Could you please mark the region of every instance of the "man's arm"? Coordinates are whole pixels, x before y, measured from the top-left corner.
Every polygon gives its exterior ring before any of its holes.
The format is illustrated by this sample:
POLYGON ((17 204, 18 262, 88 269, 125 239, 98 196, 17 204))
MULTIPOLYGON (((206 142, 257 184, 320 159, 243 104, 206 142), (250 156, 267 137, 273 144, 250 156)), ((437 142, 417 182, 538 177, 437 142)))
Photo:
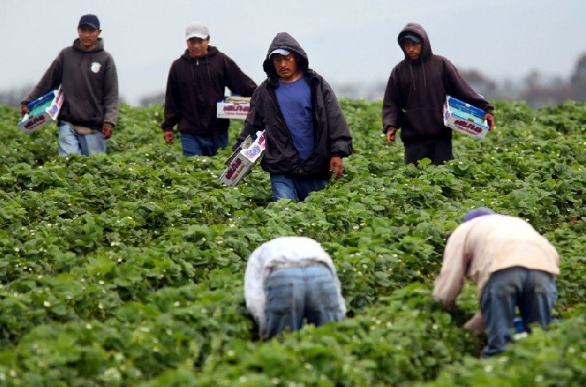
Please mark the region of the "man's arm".
POLYGON ((494 111, 494 106, 470 87, 466 81, 461 76, 454 65, 448 60, 446 60, 446 77, 447 81, 446 90, 448 94, 469 104, 479 108, 485 112, 484 119, 488 121, 490 131, 495 127, 496 123, 493 111, 494 111))
POLYGON ((180 109, 180 100, 176 77, 173 64, 170 69, 168 77, 165 95, 164 116, 164 120, 161 126, 164 131, 164 139, 167 144, 171 145, 174 141, 174 135, 173 130, 174 126, 178 124, 182 117, 180 109))
POLYGON ((104 95, 103 102, 105 115, 104 116, 104 121, 102 133, 104 139, 108 139, 111 137, 113 129, 117 124, 119 108, 119 91, 117 71, 113 58, 110 57, 108 65, 105 70, 104 89, 104 95))
POLYGON ((469 260, 466 254, 466 240, 467 232, 462 225, 453 232, 449 238, 445 248, 442 266, 439 276, 435 280, 435 288, 433 293, 433 297, 440 302, 445 310, 451 311, 456 308, 456 300, 462 288, 469 260))
POLYGON ((265 129, 263 105, 263 98, 262 93, 266 90, 266 86, 262 85, 256 89, 252 96, 250 104, 250 109, 241 132, 238 136, 236 143, 232 147, 232 151, 236 150, 241 143, 250 135, 254 134, 258 131, 261 131, 265 129))
POLYGON ((396 140, 396 133, 400 126, 399 120, 400 114, 400 96, 396 69, 393 69, 386 86, 383 101, 382 115, 383 133, 385 133, 388 143, 390 144, 396 140))
POLYGON ((242 96, 246 97, 250 97, 253 93, 257 86, 255 82, 242 71, 239 67, 232 59, 225 55, 225 69, 227 76, 228 81, 227 86, 231 91, 242 96))
MULTIPOLYGON (((62 80, 62 55, 61 52, 46 71, 41 79, 32 90, 21 102, 21 106, 25 108, 27 104, 36 99, 41 97, 51 91, 58 88, 62 80)), ((21 111, 24 112, 22 107, 21 111)))
POLYGON ((263 258, 262 254, 263 250, 263 246, 260 246, 250 255, 245 272, 244 285, 244 295, 247 308, 258 324, 260 329, 261 336, 263 336, 265 329, 265 318, 264 309, 266 300, 264 292, 263 281, 263 258))
POLYGON ((333 173, 333 177, 336 181, 343 174, 343 162, 342 158, 350 156, 353 152, 353 144, 351 135, 345 117, 338 100, 334 92, 328 83, 322 79, 323 84, 322 88, 324 105, 328 128, 329 149, 331 157, 330 161, 329 172, 333 173))

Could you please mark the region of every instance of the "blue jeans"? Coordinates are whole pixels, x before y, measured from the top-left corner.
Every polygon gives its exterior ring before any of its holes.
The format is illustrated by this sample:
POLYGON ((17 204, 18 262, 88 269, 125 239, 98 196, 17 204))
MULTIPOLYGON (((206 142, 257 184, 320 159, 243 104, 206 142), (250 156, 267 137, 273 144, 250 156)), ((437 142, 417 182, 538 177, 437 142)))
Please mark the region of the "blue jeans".
POLYGON ((486 325, 488 343, 482 352, 482 357, 489 357, 505 350, 508 342, 511 341, 515 309, 518 305, 525 329, 530 334, 529 324, 536 322, 544 329, 548 326, 552 319, 551 315, 554 304, 557 298, 557 290, 554 276, 546 272, 517 267, 496 271, 491 276, 482 294, 481 303, 481 312, 486 325))
POLYGON ((181 132, 181 142, 184 156, 191 157, 196 156, 215 156, 220 148, 224 148, 228 146, 228 131, 220 134, 208 136, 197 135, 181 132))
POLYGON ((309 323, 319 326, 332 321, 341 321, 344 317, 340 312, 339 297, 334 275, 328 268, 319 263, 303 267, 281 268, 272 271, 266 280, 264 288, 267 301, 265 308, 266 324, 265 338, 271 338, 286 329, 294 332, 302 328, 304 318, 309 323))
POLYGON ((274 200, 277 201, 280 199, 287 199, 303 201, 311 192, 323 190, 326 186, 326 180, 318 178, 310 177, 293 176, 282 174, 271 173, 270 175, 272 192, 274 200))
POLYGON ((69 125, 62 123, 59 127, 59 156, 65 156, 74 153, 90 156, 94 154, 102 153, 106 153, 106 141, 103 137, 101 132, 99 131, 93 134, 79 134, 69 125))

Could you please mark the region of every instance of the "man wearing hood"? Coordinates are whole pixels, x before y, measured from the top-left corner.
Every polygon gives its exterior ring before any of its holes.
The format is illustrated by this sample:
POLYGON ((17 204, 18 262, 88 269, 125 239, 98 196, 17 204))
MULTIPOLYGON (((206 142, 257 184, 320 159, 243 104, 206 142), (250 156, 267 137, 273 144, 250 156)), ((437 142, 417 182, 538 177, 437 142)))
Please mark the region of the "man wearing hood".
POLYGON ((452 130, 443 124, 442 108, 447 94, 483 110, 490 129, 494 129, 495 121, 493 114, 494 107, 472 89, 460 75, 454 65, 446 58, 433 54, 428 35, 421 25, 409 22, 398 35, 398 42, 405 55, 405 59, 398 63, 393 69, 387 84, 383 101, 383 130, 390 145, 395 141, 397 129, 401 128, 401 139, 405 146, 405 163, 415 163, 424 158, 429 158, 435 166, 447 161, 453 159, 451 138, 452 130))
POLYGON ((343 172, 343 158, 352 154, 352 139, 345 118, 335 94, 328 83, 318 74, 310 68, 307 54, 289 33, 282 32, 275 35, 262 66, 268 77, 252 95, 251 107, 242 132, 238 137, 235 148, 250 135, 265 129, 266 149, 261 164, 262 168, 270 174, 272 193, 275 200, 283 199, 304 200, 311 192, 324 189, 331 174, 337 180, 343 172))
POLYGON ((116 68, 112 56, 104 50, 104 42, 99 36, 101 32, 99 19, 94 15, 88 14, 82 16, 78 24, 78 32, 79 38, 74 41, 73 45, 62 50, 35 87, 21 103, 21 112, 23 116, 29 112, 27 104, 61 86, 65 99, 59 114, 59 154, 63 156, 72 153, 87 155, 106 152, 106 140, 110 138, 118 118, 118 81, 116 68))
POLYGON ((552 320, 551 313, 557 298, 556 277, 559 273, 559 257, 554 247, 529 224, 522 219, 498 214, 489 209, 479 208, 467 212, 461 225, 454 230, 449 237, 445 249, 441 271, 435 282, 434 296, 448 312, 456 309, 456 300, 463 286, 466 277, 478 285, 481 312, 477 314, 465 324, 464 328, 479 334, 486 328, 489 344, 482 350, 482 357, 489 357, 505 350, 512 337, 511 332, 517 306, 523 319, 524 331, 530 332, 530 324, 537 323, 544 329, 552 320))
POLYGON ((162 125, 164 132, 164 139, 170 146, 174 141, 174 134, 173 129, 176 124, 181 136, 181 142, 184 156, 191 157, 197 155, 213 156, 217 154, 218 149, 228 146, 228 129, 231 122, 227 119, 217 119, 217 103, 223 99, 226 86, 235 93, 245 97, 250 97, 257 86, 237 65, 233 60, 213 46, 209 45, 210 37, 208 28, 202 22, 195 22, 188 25, 186 29, 186 38, 187 48, 183 55, 172 63, 168 77, 165 99, 164 118, 162 125))

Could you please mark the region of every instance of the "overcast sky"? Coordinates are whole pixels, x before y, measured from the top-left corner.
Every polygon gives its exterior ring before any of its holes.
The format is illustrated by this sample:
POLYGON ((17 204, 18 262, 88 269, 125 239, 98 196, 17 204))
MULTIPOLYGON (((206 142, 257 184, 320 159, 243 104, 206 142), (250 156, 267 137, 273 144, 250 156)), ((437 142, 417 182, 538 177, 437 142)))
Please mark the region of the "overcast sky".
POLYGON ((361 0, 292 0, 288 1, 234 0, 215 1, 179 0, 156 1, 142 0, 0 0, 0 91, 37 82, 61 49, 71 44, 77 36, 77 24, 82 13, 96 13, 100 20, 105 47, 113 56, 117 66, 121 94, 129 103, 137 103, 142 96, 164 90, 170 63, 181 55, 185 48, 185 26, 198 19, 209 26, 212 44, 236 61, 241 68, 259 84, 265 77, 261 66, 269 45, 276 32, 286 31, 296 38, 308 54, 311 67, 333 84, 356 82, 386 81, 392 68, 403 56, 396 42, 397 33, 409 22, 419 22, 427 30, 434 52, 448 58, 460 69, 477 69, 497 81, 507 77, 513 81, 519 81, 535 68, 546 76, 560 76, 567 80, 581 54, 586 52, 586 0, 500 0, 484 1, 462 0, 361 0))

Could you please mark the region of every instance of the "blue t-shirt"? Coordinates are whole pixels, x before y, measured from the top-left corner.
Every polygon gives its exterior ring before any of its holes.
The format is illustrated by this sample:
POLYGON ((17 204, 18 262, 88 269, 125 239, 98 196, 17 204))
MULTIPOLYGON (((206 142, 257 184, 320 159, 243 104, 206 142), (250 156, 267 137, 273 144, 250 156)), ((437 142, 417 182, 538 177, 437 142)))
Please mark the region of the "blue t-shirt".
POLYGON ((300 155, 302 163, 312 154, 314 147, 314 132, 313 109, 311 98, 311 89, 303 77, 293 82, 283 82, 279 79, 279 86, 275 91, 278 103, 292 137, 293 143, 300 155))

